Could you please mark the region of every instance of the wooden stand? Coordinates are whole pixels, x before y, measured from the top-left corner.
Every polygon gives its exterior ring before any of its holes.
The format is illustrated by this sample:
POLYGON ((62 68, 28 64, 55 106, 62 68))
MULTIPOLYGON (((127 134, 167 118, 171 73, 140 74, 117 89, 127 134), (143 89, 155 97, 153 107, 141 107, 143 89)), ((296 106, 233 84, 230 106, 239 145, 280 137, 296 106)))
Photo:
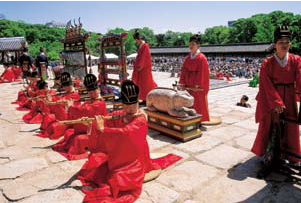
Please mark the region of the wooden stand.
POLYGON ((105 36, 99 39, 101 42, 101 58, 98 69, 101 80, 101 83, 104 85, 109 84, 115 86, 120 86, 122 82, 123 81, 127 79, 127 69, 126 58, 124 41, 123 40, 129 35, 126 33, 110 33, 105 36), (119 59, 111 61, 106 59, 105 56, 105 49, 112 48, 113 48, 116 47, 120 49, 121 55, 119 59), (117 74, 119 75, 119 79, 115 79, 111 78, 108 77, 108 74, 117 74), (111 66, 118 66, 118 69, 108 69, 109 64, 111 66))
POLYGON ((123 109, 122 102, 117 102, 113 103, 113 111, 119 110, 123 109))
POLYGON ((64 71, 70 72, 73 76, 77 75, 80 79, 81 78, 85 75, 80 74, 82 73, 75 74, 75 71, 82 69, 84 70, 84 74, 88 74, 87 66, 86 51, 86 44, 85 44, 89 37, 89 33, 82 33, 82 24, 79 18, 79 25, 76 25, 74 21, 75 26, 72 26, 71 21, 68 22, 66 27, 65 38, 60 41, 64 44, 64 48, 63 52, 67 55, 71 55, 68 59, 68 60, 63 58, 64 63, 64 71), (83 61, 81 63, 75 62, 76 57, 81 57, 83 61), (73 55, 76 54, 78 55, 73 55))
POLYGON ((104 95, 100 95, 105 99, 103 100, 107 101, 109 100, 114 101, 115 97, 115 95, 113 94, 106 94, 104 95))
POLYGON ((185 142, 201 136, 202 134, 201 130, 198 128, 201 120, 201 115, 187 117, 187 118, 172 117, 166 113, 158 112, 154 112, 150 111, 145 108, 144 110, 148 116, 148 124, 150 128, 157 130, 164 133, 170 137, 174 138, 183 142, 185 142))

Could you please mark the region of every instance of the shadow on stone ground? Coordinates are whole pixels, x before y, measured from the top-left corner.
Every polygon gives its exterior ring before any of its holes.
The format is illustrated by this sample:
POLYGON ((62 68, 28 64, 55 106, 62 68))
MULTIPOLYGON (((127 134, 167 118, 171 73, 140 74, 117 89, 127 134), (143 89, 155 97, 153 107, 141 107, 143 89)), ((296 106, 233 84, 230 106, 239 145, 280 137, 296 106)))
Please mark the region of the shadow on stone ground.
MULTIPOLYGON (((294 171, 287 168, 282 168, 272 172, 270 175, 265 178, 266 185, 262 188, 249 197, 243 200, 238 202, 239 203, 268 202, 275 202, 279 203, 288 202, 286 203, 300 202, 301 198, 301 176, 294 171)), ((227 177, 234 180, 239 181, 243 181, 248 178, 257 179, 257 173, 261 167, 261 159, 257 157, 253 157, 243 163, 238 164, 229 169, 227 177)))

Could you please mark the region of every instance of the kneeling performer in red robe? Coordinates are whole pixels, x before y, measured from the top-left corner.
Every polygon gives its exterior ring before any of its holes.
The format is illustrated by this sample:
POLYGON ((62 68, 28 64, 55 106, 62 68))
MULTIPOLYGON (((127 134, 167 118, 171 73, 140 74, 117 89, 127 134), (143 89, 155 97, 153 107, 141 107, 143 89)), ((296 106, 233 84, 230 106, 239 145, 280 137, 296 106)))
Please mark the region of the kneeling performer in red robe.
POLYGON ((49 90, 48 87, 48 83, 43 80, 39 80, 41 81, 38 81, 37 85, 39 89, 36 97, 30 99, 34 100, 32 103, 32 107, 29 113, 25 114, 22 119, 26 123, 41 123, 43 119, 43 117, 50 113, 50 109, 49 108, 46 104, 46 99, 52 99, 51 95, 55 95, 55 91, 53 90, 49 90))
POLYGON ((87 161, 79 172, 77 177, 85 185, 83 190, 86 194, 83 202, 93 202, 97 203, 112 202, 119 202, 130 203, 136 201, 142 191, 142 184, 146 173, 155 169, 165 168, 181 159, 179 156, 171 154, 154 160, 150 159, 149 148, 146 138, 148 130, 148 125, 146 116, 143 111, 138 109, 138 102, 139 88, 131 81, 127 80, 122 83, 121 90, 121 96, 123 104, 123 110, 114 112, 105 116, 97 116, 92 123, 92 128, 89 140, 89 151, 91 152, 87 161))
POLYGON ((72 79, 70 73, 66 72, 63 72, 60 77, 61 83, 62 86, 65 91, 65 94, 51 102, 47 102, 46 104, 48 105, 51 113, 44 117, 40 128, 43 131, 37 136, 43 137, 47 137, 51 139, 57 139, 64 135, 64 133, 66 126, 62 125, 59 124, 58 121, 66 120, 68 115, 68 110, 71 105, 75 104, 76 105, 80 105, 80 100, 79 102, 80 97, 79 93, 75 91, 73 86, 72 79))
POLYGON ((9 67, 9 64, 3 64, 4 70, 5 71, 1 74, 0 79, 0 83, 7 83, 15 81, 15 76, 13 71, 11 67, 9 67))
MULTIPOLYGON (((257 104, 255 118, 259 125, 257 135, 252 150, 257 156, 262 156, 266 153, 267 147, 270 142, 269 133, 270 135, 271 124, 275 122, 279 122, 279 118, 280 114, 284 115, 285 119, 294 120, 296 121, 298 116, 297 107, 297 96, 300 100, 301 86, 301 56, 290 54, 289 52, 292 42, 291 37, 291 33, 285 25, 277 28, 274 33, 274 45, 276 52, 273 56, 266 58, 262 63, 259 80, 259 91, 256 98, 257 104)), ((299 125, 294 123, 288 122, 284 129, 285 136, 280 140, 281 149, 297 154, 300 154, 300 138, 299 125)), ((295 163, 301 160, 292 157, 288 157, 291 162, 295 163)))
MULTIPOLYGON (((88 131, 88 127, 83 124, 78 123, 67 126, 63 139, 53 146, 53 150, 58 152, 69 160, 73 160, 87 158, 88 156, 86 149, 88 145, 88 137, 87 135, 88 131)), ((95 75, 91 74, 87 74, 84 80, 84 84, 89 94, 90 100, 86 101, 81 105, 74 105, 69 107, 68 112, 67 120, 73 120, 78 119, 84 117, 88 117, 90 118, 96 115, 107 115, 107 110, 105 102, 100 95, 100 91, 97 83, 97 79, 95 75)))

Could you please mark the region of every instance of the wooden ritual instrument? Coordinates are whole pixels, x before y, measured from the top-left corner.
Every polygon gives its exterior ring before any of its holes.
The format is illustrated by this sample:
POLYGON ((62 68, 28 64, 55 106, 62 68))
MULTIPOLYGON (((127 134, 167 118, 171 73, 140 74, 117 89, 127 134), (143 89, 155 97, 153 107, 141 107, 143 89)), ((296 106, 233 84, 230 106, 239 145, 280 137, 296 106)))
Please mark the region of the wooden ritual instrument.
MULTIPOLYGON (((87 117, 83 117, 78 119, 73 120, 69 120, 59 121, 59 124, 66 125, 82 123, 90 123, 96 120, 96 118, 95 117, 91 118, 87 117)), ((111 120, 123 118, 132 117, 140 116, 144 115, 145 117, 145 114, 143 113, 135 113, 137 114, 129 115, 117 115, 107 116, 103 116, 103 119, 106 120, 111 120)))
POLYGON ((172 85, 175 90, 177 87, 178 90, 181 89, 193 91, 203 91, 203 89, 196 87, 186 87, 181 85, 180 86, 176 80, 174 84, 172 84, 172 85))
POLYGON ((261 179, 267 177, 272 171, 276 169, 280 170, 285 169, 292 168, 298 171, 298 172, 294 174, 301 175, 301 166, 296 166, 292 164, 285 162, 284 158, 291 157, 298 158, 296 159, 301 159, 301 155, 293 153, 281 146, 281 140, 288 136, 287 132, 287 128, 286 128, 288 123, 300 124, 300 115, 301 105, 299 111, 299 116, 298 120, 294 120, 288 119, 284 117, 284 113, 280 114, 279 118, 280 119, 271 123, 271 124, 269 136, 269 141, 265 155, 264 154, 263 167, 257 172, 257 177, 261 179))

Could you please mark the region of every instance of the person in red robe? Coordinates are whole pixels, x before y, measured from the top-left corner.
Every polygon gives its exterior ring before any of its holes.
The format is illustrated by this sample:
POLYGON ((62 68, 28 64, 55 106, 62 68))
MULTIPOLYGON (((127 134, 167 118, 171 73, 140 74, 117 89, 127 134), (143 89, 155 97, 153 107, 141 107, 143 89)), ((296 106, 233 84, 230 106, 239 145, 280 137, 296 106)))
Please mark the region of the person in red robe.
POLYGON ((221 70, 217 73, 216 78, 218 80, 219 80, 223 79, 224 75, 222 70, 221 70))
POLYGON ((32 100, 29 98, 35 97, 38 91, 38 76, 37 72, 28 72, 27 74, 26 72, 27 83, 29 80, 29 83, 27 87, 25 87, 25 89, 18 92, 18 97, 16 101, 12 103, 20 105, 16 109, 20 111, 28 111, 31 109, 32 105, 32 100))
POLYGON ((64 135, 64 132, 67 126, 61 125, 57 122, 59 121, 66 120, 68 116, 68 109, 73 103, 76 105, 80 104, 80 100, 79 102, 80 97, 79 93, 75 91, 72 83, 72 79, 70 73, 66 72, 63 72, 60 78, 61 82, 60 82, 62 86, 66 93, 59 98, 54 100, 53 102, 48 102, 45 104, 49 105, 50 110, 50 114, 44 117, 40 127, 41 131, 37 136, 42 137, 47 137, 51 139, 57 139, 64 135))
POLYGON ((148 125, 146 116, 144 112, 138 109, 138 100, 139 88, 132 81, 126 80, 122 83, 121 90, 121 97, 123 105, 123 110, 108 114, 111 119, 107 119, 103 116, 96 116, 96 121, 93 121, 91 133, 89 136, 89 144, 88 148, 90 152, 88 160, 77 174, 77 178, 84 184, 83 191, 86 195, 83 201, 88 202, 102 203, 109 202, 123 202, 130 203, 136 201, 141 193, 145 174, 150 171, 156 169, 165 168, 183 158, 172 154, 154 160, 150 159, 149 149, 146 137, 148 130, 148 125))
MULTIPOLYGON (((301 56, 290 54, 289 50, 291 46, 291 33, 286 26, 276 27, 274 34, 274 48, 276 49, 276 53, 272 56, 265 59, 262 63, 259 80, 259 91, 256 97, 257 105, 255 117, 256 121, 259 125, 257 135, 251 151, 258 156, 262 156, 265 154, 269 141, 269 132, 272 123, 279 121, 280 114, 284 114, 284 118, 296 121, 298 116, 297 107, 297 97, 300 98, 301 88, 301 56)), ((288 122, 284 131, 287 136, 281 139, 281 148, 296 154, 300 154, 300 138, 299 125, 288 122)), ((298 162, 301 160, 289 156, 289 160, 294 163, 298 162)))
MULTIPOLYGON (((58 152, 69 160, 71 160, 87 158, 88 156, 86 149, 88 145, 88 137, 87 135, 88 131, 88 127, 83 124, 74 124, 66 127, 66 132, 65 130, 64 138, 52 147, 54 151, 58 152)), ((96 115, 106 115, 107 113, 106 103, 105 102, 100 95, 100 91, 97 83, 97 79, 95 75, 91 74, 87 74, 84 79, 84 84, 89 94, 90 100, 86 101, 81 105, 75 105, 71 106, 68 110, 68 116, 67 120, 73 120, 78 119, 84 117, 93 117, 96 115)))
POLYGON ((145 104, 146 100, 146 97, 149 92, 150 91, 156 87, 158 85, 154 82, 152 74, 152 61, 150 52, 149 45, 142 40, 142 37, 139 32, 136 31, 133 35, 134 39, 136 43, 139 47, 136 59, 135 59, 133 72, 132 75, 132 81, 139 87, 140 91, 139 99, 144 101, 141 103, 145 104))
POLYGON ((9 64, 3 64, 4 70, 5 71, 1 74, 0 79, 0 83, 7 83, 15 81, 15 76, 13 71, 11 67, 9 67, 9 64))
POLYGON ((231 77, 230 76, 229 72, 226 72, 225 76, 227 81, 232 81, 231 77))
POLYGON ((39 89, 36 97, 32 98, 34 100, 32 103, 32 108, 29 113, 25 114, 22 119, 26 123, 41 123, 43 119, 43 117, 50 113, 50 109, 49 108, 46 104, 46 99, 49 99, 46 97, 50 97, 51 99, 51 95, 53 95, 57 93, 53 90, 49 90, 48 87, 48 83, 42 80, 40 80, 38 84, 38 87, 39 89), (41 98, 36 98, 39 97, 41 98))
POLYGON ((194 98, 194 104, 193 108, 197 111, 196 112, 202 115, 201 121, 210 121, 208 106, 208 100, 207 96, 209 91, 209 86, 210 76, 208 63, 205 55, 199 51, 201 40, 199 35, 194 35, 190 37, 189 48, 191 52, 186 56, 181 72, 180 77, 179 86, 181 90, 187 90, 194 98))
POLYGON ((16 79, 22 79, 22 71, 21 67, 17 66, 15 61, 11 66, 12 69, 14 73, 16 79))

